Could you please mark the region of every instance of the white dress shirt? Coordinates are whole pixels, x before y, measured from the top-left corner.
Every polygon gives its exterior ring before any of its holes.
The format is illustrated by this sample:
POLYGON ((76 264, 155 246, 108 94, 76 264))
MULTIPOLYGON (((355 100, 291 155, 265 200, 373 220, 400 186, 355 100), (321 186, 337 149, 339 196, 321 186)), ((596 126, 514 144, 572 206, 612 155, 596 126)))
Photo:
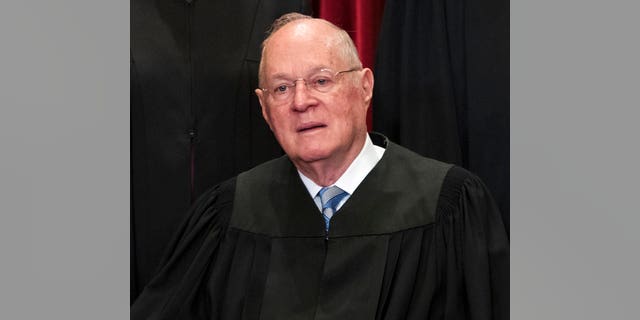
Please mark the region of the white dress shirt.
MULTIPOLYGON (((373 144, 368 134, 362 149, 358 155, 339 179, 333 184, 349 194, 343 198, 336 207, 336 211, 340 209, 344 203, 348 200, 351 195, 383 156, 385 149, 373 144)), ((298 174, 317 206, 319 211, 322 212, 320 197, 316 196, 322 187, 318 185, 298 170, 298 174)))

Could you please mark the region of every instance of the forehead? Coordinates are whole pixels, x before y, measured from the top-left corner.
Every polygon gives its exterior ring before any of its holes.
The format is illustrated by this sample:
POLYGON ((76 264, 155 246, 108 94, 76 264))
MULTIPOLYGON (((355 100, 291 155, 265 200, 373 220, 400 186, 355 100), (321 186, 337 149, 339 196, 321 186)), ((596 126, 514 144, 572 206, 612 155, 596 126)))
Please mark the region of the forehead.
POLYGON ((269 78, 276 74, 285 74, 298 75, 303 74, 324 68, 332 69, 345 63, 337 52, 338 46, 338 41, 337 30, 322 21, 310 20, 304 20, 302 21, 295 21, 283 27, 271 36, 265 47, 263 60, 265 75, 269 78))

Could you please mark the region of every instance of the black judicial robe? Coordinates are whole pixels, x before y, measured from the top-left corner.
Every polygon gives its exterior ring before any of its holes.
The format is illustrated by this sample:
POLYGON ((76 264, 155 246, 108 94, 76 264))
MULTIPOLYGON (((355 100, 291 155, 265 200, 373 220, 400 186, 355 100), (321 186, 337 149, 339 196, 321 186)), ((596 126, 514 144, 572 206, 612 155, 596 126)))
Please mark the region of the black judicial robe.
POLYGON ((470 319, 508 319, 508 239, 497 208, 482 182, 464 169, 422 157, 394 143, 386 141, 386 153, 332 220, 329 232, 325 234, 324 221, 290 161, 282 157, 256 167, 207 191, 192 208, 189 218, 179 230, 159 271, 132 307, 131 319, 470 319))

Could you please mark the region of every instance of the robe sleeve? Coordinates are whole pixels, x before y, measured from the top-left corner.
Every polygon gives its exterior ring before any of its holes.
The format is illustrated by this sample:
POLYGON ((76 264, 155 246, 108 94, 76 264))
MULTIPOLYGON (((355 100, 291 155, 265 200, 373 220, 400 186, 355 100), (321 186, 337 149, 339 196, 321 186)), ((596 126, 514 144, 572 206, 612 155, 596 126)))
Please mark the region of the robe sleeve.
POLYGON ((186 219, 182 224, 170 243, 155 275, 132 306, 130 318, 135 320, 142 319, 197 319, 204 318, 207 311, 207 295, 203 280, 210 265, 215 259, 230 219, 235 185, 235 178, 217 186, 207 191, 201 195, 191 208, 186 219))
POLYGON ((438 219, 446 258, 444 263, 445 308, 445 319, 501 320, 509 318, 509 239, 499 211, 487 188, 478 177, 459 167, 453 167, 444 182, 439 205, 438 219))

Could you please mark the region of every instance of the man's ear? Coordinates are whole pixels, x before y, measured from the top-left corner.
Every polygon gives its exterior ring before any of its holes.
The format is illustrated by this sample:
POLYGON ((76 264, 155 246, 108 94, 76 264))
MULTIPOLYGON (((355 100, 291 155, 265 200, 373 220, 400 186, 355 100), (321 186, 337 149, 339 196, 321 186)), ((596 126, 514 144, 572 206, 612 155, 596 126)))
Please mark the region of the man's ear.
POLYGON ((255 89, 254 91, 255 93, 258 98, 261 108, 262 115, 264 119, 272 131, 271 122, 268 113, 266 110, 266 104, 264 100, 266 98, 264 95, 264 91, 260 89, 255 89))
POLYGON ((363 96, 366 104, 368 105, 372 99, 374 82, 373 72, 368 68, 364 68, 361 81, 361 85, 363 90, 363 96))

